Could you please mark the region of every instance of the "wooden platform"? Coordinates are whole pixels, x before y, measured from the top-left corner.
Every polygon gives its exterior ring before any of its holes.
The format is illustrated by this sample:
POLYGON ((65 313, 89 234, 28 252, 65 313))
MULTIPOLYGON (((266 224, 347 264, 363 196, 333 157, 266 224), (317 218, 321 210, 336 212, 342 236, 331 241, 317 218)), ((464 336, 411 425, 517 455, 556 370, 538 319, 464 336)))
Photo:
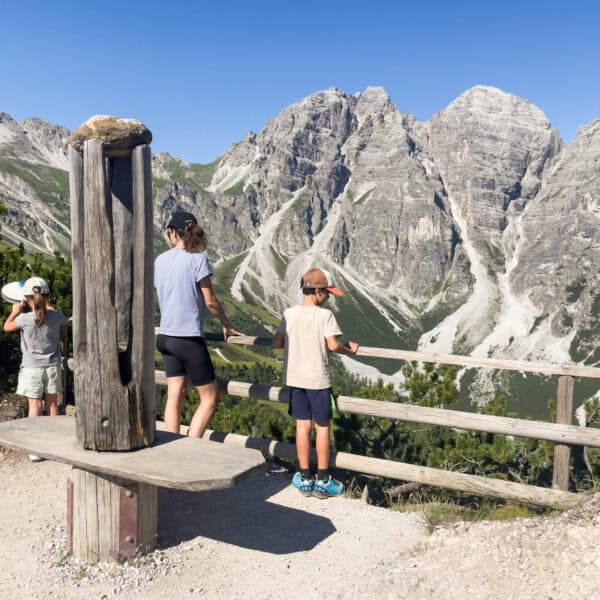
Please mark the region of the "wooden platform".
POLYGON ((39 417, 22 419, 0 423, 0 446, 22 451, 98 473, 120 477, 127 480, 163 487, 197 491, 232 487, 245 476, 261 468, 266 463, 261 452, 253 449, 232 447, 219 443, 181 436, 157 430, 155 445, 145 449, 126 452, 97 452, 83 449, 78 446, 75 435, 75 417, 60 416, 56 417, 39 417))

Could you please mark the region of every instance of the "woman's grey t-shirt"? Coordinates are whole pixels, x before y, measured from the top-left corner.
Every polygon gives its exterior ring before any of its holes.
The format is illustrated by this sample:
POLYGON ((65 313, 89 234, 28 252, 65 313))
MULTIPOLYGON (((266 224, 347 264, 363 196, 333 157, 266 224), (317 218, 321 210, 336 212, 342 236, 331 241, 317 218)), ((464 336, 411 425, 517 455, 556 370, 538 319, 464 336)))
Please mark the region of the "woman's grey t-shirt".
POLYGON ((197 283, 207 276, 212 275, 213 271, 205 254, 188 252, 182 249, 174 248, 159 255, 155 260, 154 283, 157 293, 160 311, 160 333, 171 336, 180 337, 189 337, 204 336, 203 324, 205 311, 205 304, 203 296, 197 283))
POLYGON ((31 312, 18 314, 14 322, 21 331, 21 344, 22 358, 21 367, 28 368, 48 367, 53 365, 60 364, 61 357, 59 344, 60 340, 60 325, 67 320, 62 312, 57 310, 48 310, 43 324, 39 326, 35 324, 35 313, 31 312))

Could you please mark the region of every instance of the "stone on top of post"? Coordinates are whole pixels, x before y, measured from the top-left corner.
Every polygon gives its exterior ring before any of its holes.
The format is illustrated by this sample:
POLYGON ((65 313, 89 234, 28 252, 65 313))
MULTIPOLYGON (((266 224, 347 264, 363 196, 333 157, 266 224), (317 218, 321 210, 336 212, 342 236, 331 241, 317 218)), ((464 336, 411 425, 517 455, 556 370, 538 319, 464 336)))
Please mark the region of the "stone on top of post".
POLYGON ((73 319, 75 367, 75 393, 78 442, 86 449, 111 451, 136 449, 150 445, 154 438, 154 372, 152 210, 150 132, 140 121, 96 115, 69 136, 71 169, 72 246, 73 266, 73 319))
POLYGON ((115 156, 121 154, 129 155, 134 147, 145 144, 150 144, 152 140, 152 135, 149 129, 140 121, 133 119, 123 119, 106 115, 96 115, 86 121, 67 138, 67 143, 76 149, 79 153, 83 152, 85 140, 97 140, 103 143, 108 156, 115 156))

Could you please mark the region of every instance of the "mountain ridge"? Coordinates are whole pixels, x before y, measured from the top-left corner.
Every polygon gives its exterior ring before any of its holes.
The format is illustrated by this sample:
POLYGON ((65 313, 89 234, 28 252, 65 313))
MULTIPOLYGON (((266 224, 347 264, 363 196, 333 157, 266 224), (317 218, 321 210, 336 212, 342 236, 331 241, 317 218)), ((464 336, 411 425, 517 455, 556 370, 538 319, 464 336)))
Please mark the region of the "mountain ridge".
MULTIPOLYGON (((600 118, 580 128, 572 143, 565 144, 540 108, 528 101, 490 86, 476 86, 464 92, 425 123, 399 110, 382 87, 371 87, 353 96, 334 88, 317 92, 282 110, 257 133, 250 133, 210 164, 199 166, 162 152, 153 156, 156 237, 159 248, 165 246, 161 232, 171 212, 181 208, 196 213, 207 230, 216 268, 233 269, 230 292, 236 301, 253 302, 275 315, 296 298, 300 274, 312 265, 328 267, 349 293, 333 307, 350 333, 375 345, 416 348, 426 351, 591 364, 600 361, 594 327, 600 312, 600 282, 593 271, 600 233, 600 182, 596 175, 600 161, 600 118)), ((17 122, 4 113, 0 117, 0 200, 10 208, 1 230, 14 244, 28 238, 28 226, 35 232, 31 245, 68 251, 68 202, 58 187, 38 193, 32 163, 60 171, 60 141, 68 131, 36 119, 17 122), (41 224, 31 217, 37 211, 42 215, 41 224)), ((60 174, 50 170, 54 182, 60 174)))

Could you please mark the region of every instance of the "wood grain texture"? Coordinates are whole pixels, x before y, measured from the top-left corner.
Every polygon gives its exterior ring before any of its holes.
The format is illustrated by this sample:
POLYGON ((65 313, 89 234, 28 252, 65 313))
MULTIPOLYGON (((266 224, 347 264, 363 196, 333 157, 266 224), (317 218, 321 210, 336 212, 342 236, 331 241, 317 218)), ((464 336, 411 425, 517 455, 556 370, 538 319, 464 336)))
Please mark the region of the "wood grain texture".
MULTIPOLYGON (((460 355, 452 355, 418 352, 394 349, 360 346, 357 355, 361 356, 401 360, 405 361, 428 362, 440 364, 529 372, 551 375, 568 375, 577 377, 600 378, 600 368, 571 365, 566 365, 488 358, 483 358, 460 355)), ((270 346, 273 338, 268 338, 249 336, 234 336, 228 339, 228 343, 243 345, 255 345, 270 346)), ((222 335, 214 334, 206 334, 205 338, 209 341, 223 341, 222 335)))
POLYGON ((109 185, 111 193, 113 238, 114 242, 115 305, 117 320, 117 341, 119 353, 124 353, 129 350, 130 342, 130 332, 132 313, 131 309, 132 297, 132 276, 133 220, 132 175, 132 167, 130 157, 111 158, 108 162, 109 168, 109 185))
MULTIPOLYGON (((522 437, 546 440, 557 443, 600 447, 600 429, 581 427, 570 424, 570 419, 561 423, 555 423, 497 416, 435 408, 424 407, 403 403, 399 403, 345 396, 339 396, 337 400, 339 410, 343 412, 381 417, 396 420, 413 422, 522 437)), ((220 380, 219 385, 222 391, 230 395, 261 400, 266 400, 289 403, 289 389, 259 384, 220 380)), ((157 371, 157 383, 167 383, 163 372, 157 371)))
MULTIPOLYGON (((557 398, 557 409, 556 420, 557 424, 563 424, 567 426, 571 426, 573 415, 573 405, 574 383, 573 377, 565 376, 561 376, 558 383, 557 398)), ((553 477, 552 488, 568 491, 569 485, 569 481, 571 450, 568 445, 558 444, 554 449, 553 477)), ((583 445, 590 446, 589 442, 583 445)))
POLYGON ((132 427, 137 427, 145 434, 148 446, 153 442, 155 430, 154 334, 154 302, 153 291, 154 267, 153 244, 153 221, 151 155, 150 146, 145 145, 134 148, 132 155, 133 232, 133 294, 132 313, 135 317, 132 321, 131 361, 132 379, 136 383, 135 410, 131 410, 132 427))
POLYGON ((157 433, 153 446, 127 452, 99 452, 82 449, 74 438, 75 420, 72 416, 28 418, 0 423, 0 446, 23 451, 68 464, 83 469, 155 486, 194 491, 227 488, 233 487, 237 482, 264 467, 265 463, 262 453, 247 449, 232 448, 191 437, 177 435, 162 431, 157 433))
MULTIPOLYGON (((143 300, 147 298, 146 285, 152 285, 151 268, 147 266, 146 247, 147 233, 134 242, 136 246, 141 245, 144 259, 138 266, 138 274, 133 273, 132 235, 135 224, 130 212, 133 208, 133 188, 131 169, 124 162, 132 159, 113 159, 112 164, 118 175, 112 179, 117 183, 116 194, 110 188, 105 151, 102 142, 91 140, 84 143, 84 245, 85 289, 89 292, 85 299, 86 327, 86 351, 82 361, 77 361, 76 374, 77 438, 84 448, 94 450, 128 450, 147 446, 152 443, 154 427, 152 415, 154 408, 153 388, 140 365, 146 363, 153 365, 153 358, 150 354, 154 342, 146 336, 150 326, 147 321, 152 318, 152 302, 143 306, 139 299, 134 313, 132 301, 133 282, 136 277, 142 282, 143 300), (135 350, 133 342, 134 330, 132 321, 139 321, 135 350), (127 237, 127 243, 115 242, 115 235, 127 237), (127 340, 121 330, 122 326, 127 328, 127 340), (133 377, 134 360, 136 364, 136 378, 133 377)), ((144 228, 148 226, 147 209, 140 218, 144 228)), ((148 191, 146 185, 142 193, 146 204, 148 191)))
POLYGON ((85 218, 83 198, 83 157, 69 145, 69 160, 70 164, 69 179, 71 210, 71 238, 72 270, 73 348, 74 358, 79 359, 81 353, 84 349, 86 337, 85 294, 84 245, 84 226, 85 218))
POLYGON ((156 487, 142 484, 136 484, 118 477, 95 473, 74 467, 69 475, 72 486, 72 497, 71 514, 66 517, 72 524, 72 544, 71 549, 73 556, 86 562, 94 563, 100 561, 123 561, 138 554, 144 554, 156 547, 157 539, 158 505, 158 491, 156 487))
MULTIPOLYGON (((334 467, 375 475, 463 491, 477 495, 497 497, 533 506, 545 506, 564 509, 577 505, 580 499, 576 494, 501 480, 432 468, 341 452, 331 452, 330 463, 334 467)), ((203 438, 240 447, 258 449, 264 454, 293 460, 296 456, 296 448, 293 444, 235 434, 226 434, 207 430, 203 438)), ((311 462, 316 464, 316 455, 313 449, 311 453, 311 462)))

